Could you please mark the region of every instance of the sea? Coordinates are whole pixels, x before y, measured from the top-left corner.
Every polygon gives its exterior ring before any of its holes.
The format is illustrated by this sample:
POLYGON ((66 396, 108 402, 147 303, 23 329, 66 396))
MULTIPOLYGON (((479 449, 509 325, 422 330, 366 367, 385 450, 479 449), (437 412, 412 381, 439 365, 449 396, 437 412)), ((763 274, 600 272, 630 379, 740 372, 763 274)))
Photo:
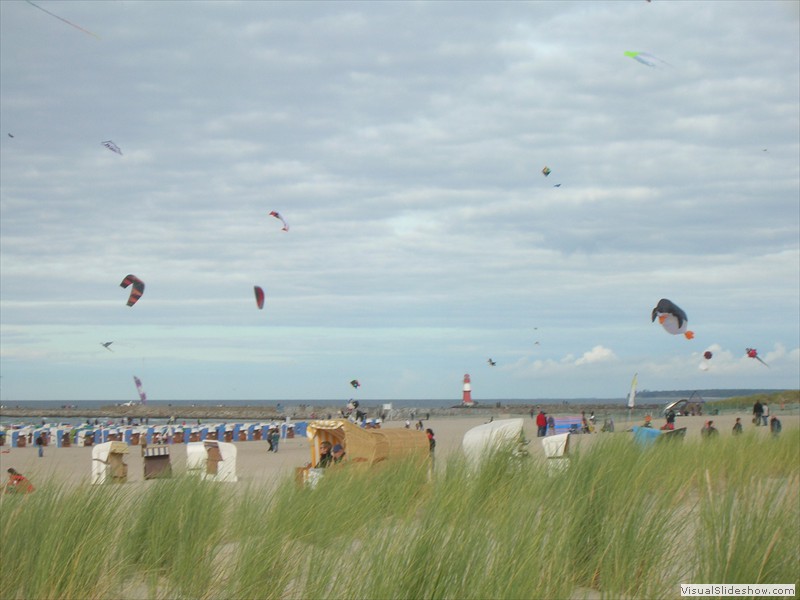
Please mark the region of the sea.
MULTIPOLYGON (((0 425, 21 424, 42 424, 42 420, 48 423, 58 423, 74 425, 85 423, 87 418, 81 415, 81 410, 94 411, 110 406, 121 405, 119 401, 101 400, 73 401, 40 401, 5 402, 0 409, 0 425), (69 417, 58 416, 50 417, 7 417, 3 415, 2 408, 28 408, 38 410, 71 408, 74 413, 69 417)), ((347 400, 314 399, 308 400, 198 400, 168 401, 148 400, 147 405, 157 407, 173 407, 178 414, 182 408, 199 407, 257 407, 274 408, 278 413, 291 414, 293 408, 316 407, 333 412, 346 408, 347 400)), ((582 407, 595 405, 619 406, 619 410, 624 410, 627 400, 624 396, 617 398, 570 398, 503 399, 477 400, 477 406, 490 408, 512 405, 524 405, 533 406, 540 405, 559 406, 568 411, 572 406, 578 412, 582 407)), ((390 404, 393 409, 407 409, 412 408, 421 410, 459 406, 460 399, 404 399, 382 400, 359 400, 361 408, 373 413, 372 409, 379 410, 390 404)), ((651 396, 638 400, 636 404, 664 405, 677 399, 673 393, 662 396, 651 396)), ((706 401, 720 400, 730 396, 723 393, 716 396, 703 396, 706 401)), ((166 419, 152 418, 149 422, 154 425, 166 423, 166 419)), ((113 419, 99 419, 102 424, 113 423, 113 419)))

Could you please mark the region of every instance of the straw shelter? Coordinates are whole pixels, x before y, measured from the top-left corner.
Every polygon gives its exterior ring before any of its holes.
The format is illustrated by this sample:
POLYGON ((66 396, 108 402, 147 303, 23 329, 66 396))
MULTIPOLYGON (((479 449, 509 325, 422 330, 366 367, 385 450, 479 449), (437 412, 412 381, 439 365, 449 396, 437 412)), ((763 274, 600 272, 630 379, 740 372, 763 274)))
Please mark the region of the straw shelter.
POLYGON ((320 461, 320 445, 324 440, 334 445, 339 444, 343 446, 348 461, 366 463, 370 465, 389 459, 409 457, 427 458, 430 452, 429 441, 423 432, 406 429, 364 429, 344 419, 314 421, 308 424, 306 434, 311 443, 311 467, 320 461))

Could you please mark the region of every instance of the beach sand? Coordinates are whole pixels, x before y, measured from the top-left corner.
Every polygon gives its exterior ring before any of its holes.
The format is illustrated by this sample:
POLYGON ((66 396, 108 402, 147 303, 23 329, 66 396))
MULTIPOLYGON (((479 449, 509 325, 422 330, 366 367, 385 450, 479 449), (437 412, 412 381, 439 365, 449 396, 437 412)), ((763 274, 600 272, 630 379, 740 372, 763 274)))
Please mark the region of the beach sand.
MULTIPOLYGON (((37 487, 49 482, 70 486, 90 482, 91 447, 45 448, 43 457, 39 459, 36 447, 14 448, 4 446, 0 455, 0 466, 4 478, 8 468, 12 467, 27 477, 37 487)), ((272 489, 285 479, 293 476, 296 468, 305 466, 311 459, 309 441, 303 437, 281 440, 278 453, 269 453, 266 441, 236 442, 238 485, 244 489, 250 485, 272 489)), ((433 417, 423 424, 435 432, 437 465, 440 469, 449 455, 460 451, 464 432, 489 420, 484 417, 433 417)), ((741 417, 744 429, 765 437, 769 435, 769 427, 755 427, 751 422, 752 415, 743 412, 712 416, 677 417, 676 427, 687 427, 687 439, 699 438, 701 429, 707 420, 712 419, 721 436, 730 436, 736 416, 741 417)), ((629 422, 616 420, 614 434, 600 433, 572 436, 570 442, 571 452, 585 450, 598 440, 610 435, 631 435, 624 431, 643 422, 638 418, 629 422)), ((125 460, 128 466, 128 484, 132 487, 153 484, 143 478, 143 461, 140 448, 132 446, 125 460)), ((530 441, 529 450, 534 457, 544 457, 541 442, 537 440, 535 421, 527 414, 524 418, 524 433, 530 441)), ((173 474, 186 473, 186 450, 184 444, 172 444, 170 450, 173 474)), ((784 432, 800 427, 800 415, 794 410, 789 414, 775 414, 780 418, 784 432)), ((384 423, 386 428, 400 428, 404 426, 403 420, 384 423)), ((520 417, 522 415, 496 415, 494 420, 520 417)), ((654 426, 661 427, 663 419, 654 419, 654 426)))

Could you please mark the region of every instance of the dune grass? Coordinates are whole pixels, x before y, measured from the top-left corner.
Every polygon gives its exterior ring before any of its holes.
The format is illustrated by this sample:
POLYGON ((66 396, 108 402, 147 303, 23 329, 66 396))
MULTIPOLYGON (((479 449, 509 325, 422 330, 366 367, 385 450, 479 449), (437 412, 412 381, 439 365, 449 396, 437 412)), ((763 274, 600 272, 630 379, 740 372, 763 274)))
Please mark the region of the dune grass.
MULTIPOLYGON (((720 400, 711 401, 706 403, 706 410, 713 409, 727 410, 734 409, 747 411, 751 410, 756 401, 767 404, 774 409, 782 406, 791 407, 796 407, 800 402, 800 390, 785 390, 776 392, 733 397, 720 400)), ((779 414, 777 411, 773 411, 772 415, 779 414)))
POLYGON ((0 578, 3 599, 54 598, 459 598, 675 598, 681 583, 800 583, 800 430, 791 430, 776 439, 750 435, 639 447, 625 434, 608 435, 572 458, 566 471, 555 470, 543 459, 517 460, 502 451, 488 457, 478 472, 454 456, 431 479, 427 464, 396 461, 370 469, 354 466, 329 470, 315 489, 300 489, 289 478, 271 495, 256 486, 244 489, 184 477, 160 481, 131 493, 125 486, 101 486, 72 489, 43 485, 34 494, 1 498, 3 547, 0 578))

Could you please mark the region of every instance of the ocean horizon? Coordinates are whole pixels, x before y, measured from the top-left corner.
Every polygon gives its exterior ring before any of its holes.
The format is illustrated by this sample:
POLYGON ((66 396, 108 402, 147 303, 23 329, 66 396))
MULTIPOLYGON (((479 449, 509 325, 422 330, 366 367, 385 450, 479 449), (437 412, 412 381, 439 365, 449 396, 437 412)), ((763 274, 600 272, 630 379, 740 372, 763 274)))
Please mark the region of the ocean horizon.
MULTIPOLYGON (((462 404, 460 398, 440 399, 351 399, 268 400, 148 400, 145 405, 158 407, 173 406, 177 408, 198 407, 301 407, 345 407, 349 401, 357 400, 364 408, 377 408, 387 404, 392 404, 393 408, 408 408, 419 407, 444 408, 462 404)), ((473 399, 477 406, 491 407, 513 405, 577 405, 600 404, 626 404, 627 397, 538 398, 517 398, 473 399)), ((2 402, 2 408, 59 409, 69 407, 76 409, 96 410, 109 406, 120 406, 127 402, 118 400, 41 400, 9 401, 2 402)), ((637 403, 655 404, 689 396, 696 392, 674 391, 642 392, 637 395, 637 403)), ((741 390, 734 390, 728 394, 721 390, 714 390, 715 394, 703 393, 701 398, 707 401, 721 400, 740 395, 741 390)), ((752 393, 760 393, 766 390, 752 390, 752 393)))

